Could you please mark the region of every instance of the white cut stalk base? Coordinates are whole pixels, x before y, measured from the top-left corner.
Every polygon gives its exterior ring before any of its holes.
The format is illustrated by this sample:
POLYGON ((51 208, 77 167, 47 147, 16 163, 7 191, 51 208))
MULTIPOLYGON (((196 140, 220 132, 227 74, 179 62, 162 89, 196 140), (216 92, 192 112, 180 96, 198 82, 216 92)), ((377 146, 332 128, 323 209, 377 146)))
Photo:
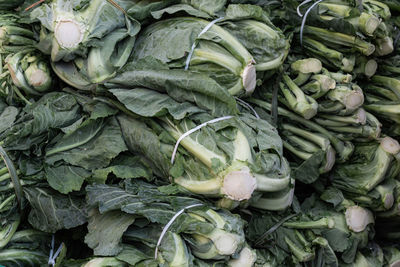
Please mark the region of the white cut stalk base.
POLYGON ((345 102, 346 109, 347 108, 351 110, 351 109, 355 109, 361 106, 364 102, 364 96, 362 90, 360 90, 356 89, 346 97, 345 102))
POLYGON ((325 77, 324 75, 324 78, 320 81, 322 82, 321 87, 324 90, 322 91, 326 91, 336 88, 336 81, 333 79, 327 76, 325 77))
POLYGON ((390 137, 386 137, 382 139, 380 144, 384 151, 391 154, 398 154, 400 151, 400 146, 397 140, 394 139, 390 137))
POLYGON ((303 114, 302 114, 304 118, 308 120, 314 117, 317 113, 317 109, 315 109, 312 107, 309 108, 305 110, 304 110, 303 114))
POLYGON ((31 85, 35 87, 39 87, 49 82, 49 77, 46 72, 42 71, 44 70, 36 69, 33 74, 29 77, 29 81, 31 85))
POLYGON ((378 40, 378 46, 377 44, 376 54, 379 56, 383 56, 391 54, 394 50, 394 48, 393 39, 389 37, 385 37, 384 39, 380 40, 378 40))
POLYGON ((7 31, 2 27, 0 27, 0 40, 6 39, 5 38, 7 34, 7 31))
POLYGON ((365 66, 365 74, 367 77, 371 77, 376 73, 378 66, 377 62, 375 60, 371 59, 369 60, 368 60, 365 66))
POLYGON ((252 62, 244 68, 242 75, 243 86, 247 94, 251 94, 255 89, 256 85, 256 69, 252 62))
POLYGON ((389 267, 400 267, 400 260, 398 260, 396 261, 392 263, 391 263, 389 267))
POLYGON ((360 232, 364 231, 367 226, 372 223, 374 223, 373 215, 370 211, 359 206, 352 206, 348 208, 347 207, 345 214, 346 221, 348 228, 354 232, 360 232))
POLYGON ((250 172, 250 168, 245 167, 238 171, 233 171, 227 174, 224 178, 222 190, 222 193, 226 195, 229 199, 240 201, 250 199, 254 190, 256 189, 257 183, 255 178, 250 172))
POLYGON ((72 20, 67 19, 58 21, 55 27, 55 37, 57 41, 62 48, 74 48, 78 46, 81 42, 83 39, 84 31, 81 27, 78 22, 72 20))
POLYGON ((358 123, 362 124, 360 125, 365 125, 367 120, 367 117, 366 112, 363 108, 359 108, 361 109, 358 109, 356 114, 357 122, 358 123))
POLYGON ((365 30, 368 35, 372 35, 378 27, 380 23, 380 21, 379 19, 375 17, 370 17, 365 24, 365 30))
POLYGON ((393 206, 394 202, 394 195, 392 194, 387 194, 384 199, 384 208, 387 210, 391 208, 393 206))
POLYGON ((329 172, 333 167, 335 163, 336 157, 336 151, 330 145, 326 152, 326 163, 323 170, 323 173, 329 172))
POLYGON ((307 59, 299 60, 293 63, 292 63, 291 67, 294 71, 299 72, 306 74, 311 73, 317 73, 321 72, 322 68, 322 64, 321 61, 315 58, 309 58, 307 59))
POLYGON ((249 248, 248 247, 244 247, 239 254, 239 258, 230 260, 228 263, 228 266, 231 267, 252 267, 256 261, 257 260, 257 256, 255 252, 249 248))
POLYGON ((212 239, 213 242, 220 255, 231 255, 235 253, 238 247, 238 243, 236 238, 237 237, 232 234, 225 232, 224 234, 220 234, 216 239, 212 239))

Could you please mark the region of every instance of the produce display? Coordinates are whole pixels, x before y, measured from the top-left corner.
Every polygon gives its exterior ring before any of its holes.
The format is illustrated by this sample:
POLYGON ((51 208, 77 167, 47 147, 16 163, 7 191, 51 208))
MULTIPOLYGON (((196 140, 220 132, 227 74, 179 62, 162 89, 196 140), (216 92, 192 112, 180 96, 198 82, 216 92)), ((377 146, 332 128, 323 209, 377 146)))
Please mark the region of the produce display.
POLYGON ((112 0, 0 0, 0 266, 143 267, 370 267, 400 267, 400 1, 378 0, 112 0))

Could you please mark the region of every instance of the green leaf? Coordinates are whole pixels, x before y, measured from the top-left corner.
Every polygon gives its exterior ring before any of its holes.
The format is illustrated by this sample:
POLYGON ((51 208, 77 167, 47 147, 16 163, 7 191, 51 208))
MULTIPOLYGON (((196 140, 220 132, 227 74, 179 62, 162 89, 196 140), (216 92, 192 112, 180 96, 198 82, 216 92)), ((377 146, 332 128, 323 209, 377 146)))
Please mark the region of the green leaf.
POLYGON ((168 113, 172 115, 176 119, 181 119, 190 114, 195 113, 203 111, 195 106, 191 104, 186 102, 180 103, 174 100, 166 94, 162 94, 157 91, 139 88, 136 88, 131 90, 117 89, 109 90, 121 103, 125 105, 126 108, 135 113, 141 116, 148 117, 162 116, 168 113))
POLYGON ((292 169, 292 176, 293 178, 306 184, 310 184, 314 182, 319 178, 320 174, 319 170, 324 160, 325 156, 326 155, 324 151, 320 150, 319 151, 315 153, 308 159, 303 162, 299 166, 292 169))
POLYGON ((165 154, 161 152, 161 144, 158 136, 144 123, 138 120, 131 117, 125 116, 118 116, 118 120, 121 126, 123 136, 128 147, 130 151, 135 151, 136 154, 141 155, 145 155, 147 159, 152 159, 149 162, 151 168, 156 175, 163 177, 167 177, 171 165, 170 160, 165 154))
POLYGON ((219 116, 237 113, 236 101, 227 91, 215 81, 205 74, 175 69, 171 70, 148 69, 146 70, 128 70, 121 73, 114 78, 110 79, 106 85, 109 89, 133 88, 147 88, 168 94, 173 99, 178 102, 189 102, 196 103, 199 108, 210 110, 212 114, 219 116))
POLYGON ((128 157, 122 157, 122 159, 118 158, 111 164, 113 165, 103 169, 98 169, 93 171, 93 179, 101 180, 105 182, 108 176, 112 173, 118 178, 126 179, 137 178, 145 178, 150 181, 153 177, 151 169, 143 164, 140 157, 126 156, 128 157))
POLYGON ((83 183, 87 178, 91 176, 91 173, 82 168, 78 167, 65 165, 62 165, 57 167, 47 166, 45 168, 46 177, 47 181, 51 187, 63 194, 67 194, 73 191, 79 191, 83 183))
POLYGON ((125 262, 131 265, 132 266, 138 266, 138 264, 145 262, 143 261, 149 261, 145 263, 147 264, 145 265, 141 265, 139 266, 145 267, 156 267, 158 266, 158 262, 154 259, 154 255, 148 255, 141 251, 130 245, 124 245, 122 250, 121 253, 116 256, 117 259, 125 262))
POLYGON ((7 107, 1 112, 0 117, 0 133, 1 133, 8 129, 12 126, 16 119, 18 114, 19 114, 19 110, 16 107, 10 106, 8 107, 7 107))
POLYGON ((114 256, 121 252, 122 248, 121 243, 121 239, 123 234, 127 229, 135 220, 135 216, 124 213, 120 211, 112 211, 100 214, 97 209, 92 209, 89 211, 88 228, 88 233, 85 238, 85 242, 88 246, 94 250, 94 255, 99 256, 114 256))
POLYGON ((95 120, 101 118, 105 118, 107 117, 112 116, 118 113, 118 110, 113 108, 106 104, 101 102, 96 102, 94 105, 90 115, 90 119, 95 120))
POLYGON ((65 135, 52 147, 45 152, 47 157, 52 155, 58 153, 72 149, 80 146, 85 144, 95 137, 99 131, 104 127, 104 121, 100 120, 97 121, 93 120, 88 120, 83 123, 74 131, 65 135))
POLYGON ((344 201, 344 197, 342 192, 340 190, 333 187, 330 187, 321 194, 321 199, 325 201, 334 205, 334 207, 335 207, 344 201))
MULTIPOLYGON (((96 135, 88 141, 87 139, 93 135, 91 130, 90 134, 84 135, 85 139, 80 139, 78 134, 77 138, 71 135, 71 137, 67 139, 72 142, 67 142, 58 148, 61 152, 58 152, 46 158, 46 162, 49 164, 53 164, 58 161, 62 160, 70 164, 90 170, 101 168, 108 166, 113 158, 114 158, 122 152, 127 150, 124 140, 123 141, 121 130, 117 121, 114 117, 105 120, 105 125, 96 135), (76 147, 75 139, 76 140, 82 143, 76 147), (64 148, 75 147, 74 148, 67 150, 64 148)), ((95 125, 94 129, 98 129, 95 125)))
POLYGON ((158 20, 165 14, 174 14, 180 12, 184 12, 192 16, 208 19, 212 17, 208 14, 189 5, 185 4, 176 4, 178 5, 173 5, 160 10, 151 12, 151 13, 153 17, 154 18, 158 20))
POLYGON ((2 138, 8 149, 17 150, 27 150, 33 145, 42 143, 46 137, 45 134, 51 129, 58 129, 66 127, 72 124, 80 118, 79 106, 75 98, 69 94, 58 92, 53 92, 45 95, 37 102, 25 108, 26 115, 18 121, 20 122, 16 124, 2 134, 2 138))
POLYGON ((45 232, 52 233, 62 229, 69 229, 86 223, 87 219, 87 213, 84 199, 69 195, 63 195, 50 189, 35 187, 24 187, 25 196, 31 205, 31 210, 29 214, 28 221, 34 228, 45 232))

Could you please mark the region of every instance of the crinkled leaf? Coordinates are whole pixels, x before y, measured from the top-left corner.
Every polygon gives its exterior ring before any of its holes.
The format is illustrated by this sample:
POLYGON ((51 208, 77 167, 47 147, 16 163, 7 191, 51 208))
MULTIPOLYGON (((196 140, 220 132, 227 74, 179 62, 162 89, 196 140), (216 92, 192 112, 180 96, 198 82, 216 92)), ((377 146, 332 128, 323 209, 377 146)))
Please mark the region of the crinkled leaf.
POLYGON ((121 243, 121 239, 123 234, 126 230, 135 220, 135 216, 124 213, 120 211, 112 211, 100 214, 97 209, 92 209, 89 211, 88 228, 88 233, 85 238, 85 242, 88 246, 94 250, 94 255, 103 256, 114 256, 121 252, 122 248, 121 243))
POLYGON ((96 120, 88 120, 81 124, 76 130, 65 135, 52 147, 46 151, 46 156, 50 156, 54 154, 69 150, 83 145, 87 143, 91 140, 98 134, 101 129, 102 131, 104 124, 103 120, 94 121, 96 120))
POLYGON ((344 201, 344 197, 342 192, 340 190, 333 187, 330 187, 321 194, 321 199, 325 201, 334 205, 334 207, 335 207, 344 201))
POLYGON ((93 173, 94 179, 97 179, 105 181, 110 174, 114 174, 116 177, 124 179, 137 178, 145 178, 149 181, 152 177, 151 171, 147 168, 137 162, 132 162, 132 165, 128 166, 129 165, 115 165, 102 169, 95 170, 93 173))
POLYGON ((79 106, 75 98, 69 94, 58 92, 53 92, 45 95, 38 101, 30 106, 25 107, 26 114, 22 120, 15 124, 8 130, 3 133, 1 139, 4 139, 4 144, 6 144, 7 148, 15 150, 27 150, 34 144, 39 144, 43 142, 46 137, 45 134, 50 129, 58 129, 66 127, 72 124, 79 119, 79 106))
POLYGON ((127 150, 124 140, 123 141, 121 130, 117 121, 114 117, 107 119, 104 127, 98 132, 96 136, 86 143, 74 148, 56 153, 46 158, 47 163, 52 164, 61 160, 73 165, 82 167, 89 170, 106 167, 111 161, 114 158, 122 152, 127 150))
POLYGON ((113 108, 106 104, 101 102, 96 102, 93 107, 93 109, 90 115, 90 119, 95 120, 99 118, 103 118, 108 117, 114 115, 118 113, 118 110, 113 108))
POLYGON ((123 136, 128 147, 131 152, 134 152, 140 155, 145 155, 149 159, 150 159, 149 163, 152 170, 158 175, 165 178, 168 174, 171 165, 170 160, 165 154, 161 152, 161 144, 159 139, 157 135, 144 123, 138 120, 131 117, 125 116, 118 116, 118 120, 121 126, 123 136))
POLYGON ((0 133, 1 133, 10 128, 13 124, 16 119, 16 118, 19 113, 19 112, 18 108, 12 106, 8 106, 10 107, 7 107, 1 112, 0 117, 0 133))
POLYGON ((154 255, 148 255, 134 247, 135 246, 128 245, 124 245, 122 251, 116 257, 117 259, 125 262, 131 265, 132 266, 137 266, 145 261, 149 261, 144 265, 140 265, 140 266, 145 267, 157 267, 158 263, 154 259, 154 255))
POLYGON ((110 90, 110 92, 114 94, 122 104, 131 111, 139 115, 146 117, 162 116, 168 113, 172 115, 176 119, 182 119, 188 114, 200 112, 203 110, 186 102, 180 103, 174 100, 166 94, 162 94, 156 91, 150 90, 148 89, 136 88, 131 90, 117 89, 110 90))
POLYGON ((324 161, 325 156, 325 152, 321 150, 319 150, 319 151, 315 153, 308 159, 301 163, 298 167, 292 168, 292 177, 297 180, 301 182, 306 184, 310 184, 314 182, 319 178, 320 174, 319 170, 321 167, 321 165, 324 161))
POLYGON ((70 195, 63 195, 55 191, 49 189, 36 187, 25 187, 24 189, 25 195, 30 204, 31 208, 28 219, 29 222, 34 228, 45 232, 54 233, 59 230, 64 229, 69 229, 86 223, 87 219, 87 213, 84 199, 70 195))
POLYGON ((46 177, 47 181, 51 187, 63 194, 67 194, 73 191, 79 191, 83 183, 87 178, 91 176, 91 173, 84 169, 79 167, 64 165, 55 167, 51 166, 46 166, 45 169, 46 177))
POLYGON ((189 5, 185 4, 179 4, 171 6, 170 6, 163 9, 151 12, 153 18, 157 19, 157 20, 161 18, 164 14, 174 14, 180 12, 184 12, 192 16, 204 18, 210 18, 210 15, 189 5))
POLYGON ((189 102, 196 103, 199 108, 210 110, 212 114, 219 116, 237 113, 236 101, 227 91, 211 78, 204 74, 181 70, 156 70, 149 69, 145 70, 132 70, 123 72, 114 78, 109 80, 106 86, 111 89, 114 88, 118 89, 123 88, 147 88, 161 92, 167 93, 173 99, 178 102, 189 102))

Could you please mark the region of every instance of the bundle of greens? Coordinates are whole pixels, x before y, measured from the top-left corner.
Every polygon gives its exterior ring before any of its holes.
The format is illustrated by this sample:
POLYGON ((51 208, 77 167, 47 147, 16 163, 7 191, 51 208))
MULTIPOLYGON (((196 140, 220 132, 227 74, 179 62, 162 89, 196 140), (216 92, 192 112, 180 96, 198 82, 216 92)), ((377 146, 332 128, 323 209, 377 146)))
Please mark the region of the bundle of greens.
MULTIPOLYGON (((347 140, 342 140, 333 133, 313 121, 307 120, 279 106, 277 110, 282 122, 278 128, 283 139, 283 145, 287 152, 286 156, 294 155, 295 159, 290 161, 292 166, 292 175, 295 179, 307 184, 315 182, 320 176, 320 174, 327 172, 332 168, 336 161, 345 163, 353 152, 354 147, 352 143, 347 140)), ((255 105, 255 110, 260 114, 273 111, 272 105, 265 101, 253 98, 248 101, 255 105)))
POLYGON ((393 73, 388 73, 385 67, 383 73, 387 76, 375 75, 372 79, 370 83, 365 86, 366 92, 366 104, 364 105, 365 109, 372 113, 380 119, 384 123, 385 127, 385 133, 390 135, 397 136, 399 135, 399 116, 398 109, 400 98, 399 99, 400 89, 400 79, 394 78, 397 74, 393 73))
POLYGON ((355 149, 349 163, 336 165, 332 174, 332 184, 336 187, 345 191, 362 194, 366 194, 375 188, 379 184, 386 180, 392 179, 397 177, 400 171, 400 167, 397 158, 400 151, 400 146, 397 141, 389 137, 385 137, 379 142, 360 143, 355 146, 355 149))
POLYGON ((369 77, 373 75, 376 69, 376 61, 362 56, 381 56, 390 55, 394 50, 393 39, 391 35, 392 25, 389 21, 391 15, 389 7, 384 3, 377 1, 364 1, 360 2, 352 1, 325 1, 312 6, 309 4, 299 6, 298 9, 302 14, 307 13, 303 19, 303 23, 301 27, 301 33, 300 42, 307 54, 318 58, 330 68, 347 72, 354 72, 369 77))
POLYGON ((22 22, 22 18, 15 14, 2 13, 0 16, 0 41, 1 45, 0 50, 1 59, 0 63, 1 72, 0 81, 1 85, 0 94, 7 97, 9 102, 16 100, 21 102, 30 103, 26 98, 35 97, 39 96, 52 89, 54 83, 54 79, 50 69, 50 65, 45 58, 35 46, 37 42, 38 36, 37 32, 27 24, 22 22))
POLYGON ((62 80, 73 87, 84 90, 90 90, 93 85, 113 76, 118 69, 125 65, 132 51, 135 41, 135 37, 140 29, 140 23, 127 15, 126 10, 135 3, 128 1, 105 1, 101 0, 95 1, 76 0, 72 1, 55 0, 34 9, 31 13, 32 20, 40 20, 41 26, 39 49, 44 53, 50 53, 53 69, 62 80))
POLYGON ((265 193, 255 202, 264 203, 260 207, 266 209, 283 209, 290 205, 293 192, 291 182, 289 167, 286 160, 282 155, 282 144, 275 128, 266 121, 247 113, 232 117, 225 117, 221 120, 203 127, 197 131, 190 132, 196 127, 216 118, 188 103, 178 104, 167 96, 150 90, 137 88, 132 90, 116 89, 110 90, 128 111, 149 118, 136 118, 132 116, 122 116, 118 117, 126 144, 131 152, 144 157, 156 175, 165 178, 169 177, 172 182, 177 184, 196 194, 225 199, 220 204, 232 208, 235 202, 250 199, 254 190, 265 193), (144 103, 142 98, 137 98, 140 94, 150 100, 159 99, 158 112, 154 113, 154 109, 144 103), (280 192, 280 196, 274 196, 273 192, 280 192), (264 198, 269 201, 261 202, 264 198), (270 198, 278 201, 273 202, 270 198))
MULTIPOLYGON (((131 59, 135 62, 147 57, 153 57, 163 63, 168 64, 169 68, 183 71, 189 69, 189 72, 206 74, 227 90, 232 95, 239 95, 248 94, 254 91, 256 84, 256 71, 274 70, 281 66, 288 52, 288 43, 283 35, 269 20, 267 15, 260 7, 253 5, 232 5, 222 8, 220 3, 214 4, 210 4, 209 9, 216 5, 215 9, 221 8, 217 13, 221 18, 218 22, 207 20, 214 17, 200 10, 196 13, 197 17, 193 17, 194 7, 181 4, 171 6, 153 13, 153 17, 158 19, 165 13, 172 14, 183 11, 188 13, 191 17, 178 17, 162 20, 148 26, 139 35, 131 59)), ((148 78, 157 79, 158 75, 154 73, 144 73, 148 78)))
POLYGON ((400 36, 399 1, 353 0, 300 1, 296 0, 265 1, 261 0, 50 0, 0 1, 0 266, 60 266, 243 267, 368 267, 399 266, 400 208, 400 122, 399 118, 400 84, 399 44, 400 36))
POLYGON ((163 189, 147 183, 131 179, 125 181, 124 188, 114 187, 106 185, 93 185, 87 187, 87 194, 88 205, 91 209, 89 213, 88 233, 85 238, 85 242, 94 250, 95 255, 106 256, 115 256, 125 249, 119 243, 129 244, 146 255, 150 250, 154 256, 154 249, 159 251, 156 258, 159 263, 166 262, 171 266, 192 266, 193 256, 206 260, 227 260, 242 249, 245 241, 242 222, 240 217, 223 210, 213 210, 204 203, 194 198, 170 195, 166 193, 163 189), (165 227, 178 211, 188 208, 185 212, 179 215, 171 225, 169 229, 165 227), (107 229, 113 229, 111 233, 104 234, 107 229), (158 244, 158 238, 162 238, 162 242, 158 244), (169 230, 164 233, 163 228, 169 230))

